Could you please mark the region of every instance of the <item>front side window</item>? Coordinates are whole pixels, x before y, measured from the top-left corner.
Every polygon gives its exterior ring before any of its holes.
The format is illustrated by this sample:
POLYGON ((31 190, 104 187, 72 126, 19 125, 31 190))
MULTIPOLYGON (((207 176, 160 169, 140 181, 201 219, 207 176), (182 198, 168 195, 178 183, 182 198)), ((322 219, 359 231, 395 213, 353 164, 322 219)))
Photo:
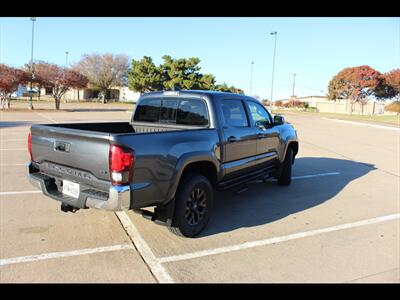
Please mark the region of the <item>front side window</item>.
POLYGON ((225 124, 230 126, 237 127, 248 127, 248 122, 243 104, 241 100, 222 100, 222 110, 225 122, 225 124))
POLYGON ((271 123, 270 117, 268 113, 264 107, 260 104, 250 101, 246 102, 248 103, 249 110, 253 120, 253 125, 255 125, 261 122, 264 125, 270 125, 271 123))

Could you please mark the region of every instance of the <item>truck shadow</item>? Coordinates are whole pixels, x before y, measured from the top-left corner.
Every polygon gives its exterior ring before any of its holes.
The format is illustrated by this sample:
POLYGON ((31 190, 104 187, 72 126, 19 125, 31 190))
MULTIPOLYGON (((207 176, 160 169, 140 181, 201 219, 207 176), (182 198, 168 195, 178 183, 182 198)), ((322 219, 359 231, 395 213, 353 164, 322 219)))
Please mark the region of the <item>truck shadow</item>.
POLYGON ((296 159, 293 169, 293 176, 311 175, 335 172, 339 172, 340 174, 329 176, 323 176, 293 180, 290 186, 280 186, 275 182, 259 182, 249 183, 249 190, 239 195, 237 195, 229 191, 219 192, 215 193, 213 214, 206 228, 198 237, 208 236, 224 232, 228 232, 243 227, 252 227, 270 223, 288 216, 295 213, 306 210, 330 200, 343 189, 352 181, 359 178, 376 169, 374 165, 347 160, 319 157, 303 157, 296 159))

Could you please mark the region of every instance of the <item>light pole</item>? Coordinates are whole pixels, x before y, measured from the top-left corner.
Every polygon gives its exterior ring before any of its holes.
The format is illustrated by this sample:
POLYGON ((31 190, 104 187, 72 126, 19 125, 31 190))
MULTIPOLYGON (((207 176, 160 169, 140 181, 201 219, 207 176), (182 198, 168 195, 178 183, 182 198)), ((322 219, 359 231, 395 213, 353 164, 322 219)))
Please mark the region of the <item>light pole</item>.
POLYGON ((294 95, 295 85, 295 81, 296 75, 294 72, 293 77, 293 86, 292 93, 292 97, 294 97, 295 93, 294 95))
POLYGON ((252 82, 253 72, 253 68, 254 62, 251 62, 251 69, 250 84, 250 94, 249 96, 253 95, 252 94, 252 82))
POLYGON ((66 66, 68 69, 68 56, 69 52, 67 51, 65 52, 66 56, 66 66))
POLYGON ((36 17, 31 17, 30 19, 32 22, 32 36, 31 53, 30 70, 30 94, 29 109, 31 110, 35 109, 33 108, 32 99, 32 90, 33 72, 33 54, 34 36, 34 22, 36 21, 36 17))
POLYGON ((271 89, 270 104, 270 110, 272 113, 272 109, 273 93, 274 79, 275 63, 276 49, 277 31, 274 31, 269 34, 276 36, 275 37, 274 45, 273 60, 272 77, 271 89))

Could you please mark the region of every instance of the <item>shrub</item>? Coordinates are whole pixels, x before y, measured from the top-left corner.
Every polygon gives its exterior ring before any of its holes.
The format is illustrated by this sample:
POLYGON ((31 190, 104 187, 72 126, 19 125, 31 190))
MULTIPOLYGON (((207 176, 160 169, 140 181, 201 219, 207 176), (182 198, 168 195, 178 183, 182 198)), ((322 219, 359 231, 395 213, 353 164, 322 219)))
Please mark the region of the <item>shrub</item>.
POLYGON ((317 108, 315 107, 311 107, 311 106, 307 108, 307 111, 312 112, 317 112, 317 108))
POLYGON ((400 113, 400 101, 396 101, 394 102, 389 104, 385 106, 385 110, 389 111, 394 112, 400 113))
POLYGON ((299 100, 294 99, 282 104, 283 107, 288 108, 307 108, 309 104, 307 102, 303 102, 299 100))

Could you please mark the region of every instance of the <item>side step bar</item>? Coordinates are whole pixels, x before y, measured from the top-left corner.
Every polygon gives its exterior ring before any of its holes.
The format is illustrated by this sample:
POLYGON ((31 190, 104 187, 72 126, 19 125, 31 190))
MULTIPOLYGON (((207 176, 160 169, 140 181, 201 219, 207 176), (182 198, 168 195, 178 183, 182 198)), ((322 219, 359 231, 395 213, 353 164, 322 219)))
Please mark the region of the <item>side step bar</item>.
POLYGON ((255 180, 260 179, 260 178, 264 180, 268 179, 277 169, 276 166, 269 166, 271 167, 264 168, 235 178, 220 182, 217 186, 218 191, 219 190, 225 190, 232 189, 235 193, 237 189, 241 192, 240 193, 248 189, 243 188, 243 186, 246 186, 245 183, 255 180))

